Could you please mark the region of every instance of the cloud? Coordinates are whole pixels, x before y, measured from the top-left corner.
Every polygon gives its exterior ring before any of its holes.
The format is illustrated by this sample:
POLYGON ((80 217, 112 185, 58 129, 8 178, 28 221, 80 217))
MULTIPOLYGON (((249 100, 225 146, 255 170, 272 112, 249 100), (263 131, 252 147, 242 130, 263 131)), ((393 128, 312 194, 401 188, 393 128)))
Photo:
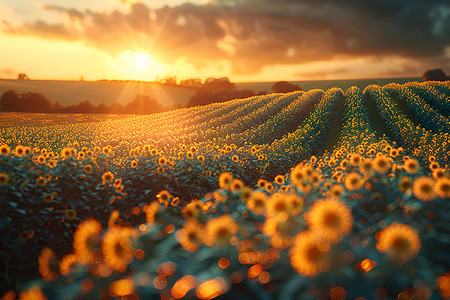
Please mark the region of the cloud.
POLYGON ((0 69, 0 78, 2 78, 4 76, 9 78, 13 77, 17 75, 17 72, 13 70, 15 69, 9 68, 3 68, 5 69, 0 69))
POLYGON ((62 24, 53 24, 44 20, 18 27, 4 26, 4 30, 13 33, 28 34, 68 40, 83 40, 88 44, 117 56, 127 49, 151 49, 152 54, 165 63, 170 63, 179 59, 185 59, 199 68, 207 67, 209 60, 227 60, 231 62, 232 70, 234 74, 245 74, 258 73, 265 65, 293 64, 353 57, 378 56, 397 56, 415 59, 439 59, 445 56, 445 48, 450 46, 450 5, 447 0, 377 0, 305 0, 301 1, 287 0, 216 0, 204 5, 184 4, 153 9, 142 3, 133 3, 128 11, 97 12, 88 10, 82 11, 51 5, 44 8, 65 14, 70 22, 62 24))

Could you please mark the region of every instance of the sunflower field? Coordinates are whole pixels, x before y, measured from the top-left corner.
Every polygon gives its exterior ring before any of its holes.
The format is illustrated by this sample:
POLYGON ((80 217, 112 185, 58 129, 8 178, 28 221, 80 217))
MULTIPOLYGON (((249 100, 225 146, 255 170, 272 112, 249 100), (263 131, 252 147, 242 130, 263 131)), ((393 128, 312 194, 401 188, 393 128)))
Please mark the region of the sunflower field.
POLYGON ((258 96, 145 116, 127 115, 81 115, 0 113, 0 251, 1 299, 359 299, 450 299, 450 214, 448 202, 450 198, 450 86, 448 82, 371 85, 363 90, 353 87, 344 92, 339 88, 258 96))

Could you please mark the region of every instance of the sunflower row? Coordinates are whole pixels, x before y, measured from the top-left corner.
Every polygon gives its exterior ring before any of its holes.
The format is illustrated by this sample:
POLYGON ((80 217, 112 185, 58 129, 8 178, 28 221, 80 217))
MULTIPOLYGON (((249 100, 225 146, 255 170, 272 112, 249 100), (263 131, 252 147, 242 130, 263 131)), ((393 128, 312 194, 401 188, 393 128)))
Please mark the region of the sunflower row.
POLYGON ((435 83, 412 83, 412 82, 404 86, 419 96, 431 106, 435 108, 438 112, 445 116, 450 116, 450 87, 442 86, 441 87, 435 83))
POLYGON ((244 132, 238 134, 232 133, 228 138, 223 141, 219 141, 219 143, 224 143, 242 145, 245 143, 252 144, 270 144, 275 140, 283 137, 283 135, 287 134, 298 127, 310 113, 314 107, 319 101, 324 92, 316 89, 299 95, 297 98, 286 107, 276 114, 274 114, 265 122, 256 126, 253 126, 244 132))
POLYGON ((364 142, 373 143, 378 142, 375 131, 373 129, 370 123, 366 106, 365 106, 363 97, 364 97, 363 93, 358 87, 351 87, 346 92, 346 96, 344 112, 342 123, 343 123, 339 146, 343 143, 349 143, 359 145, 364 142))
POLYGON ((336 114, 338 105, 342 104, 344 96, 342 90, 338 88, 334 88, 326 91, 315 108, 296 130, 290 133, 279 140, 276 140, 264 150, 270 161, 281 168, 292 167, 292 163, 298 162, 315 153, 321 148, 328 135, 331 126, 336 114))
POLYGON ((395 85, 391 84, 384 87, 389 93, 393 99, 397 98, 399 103, 400 102, 410 111, 412 115, 412 119, 418 123, 422 127, 437 134, 446 133, 450 133, 450 119, 437 111, 430 105, 420 97, 408 88, 399 85, 395 85))
POLYGON ((363 91, 367 95, 376 103, 379 113, 383 119, 393 139, 406 149, 413 151, 423 152, 423 156, 435 155, 443 162, 449 162, 450 147, 448 143, 449 139, 449 134, 435 134, 419 126, 415 126, 398 107, 398 106, 385 89, 375 85, 370 85, 363 91))

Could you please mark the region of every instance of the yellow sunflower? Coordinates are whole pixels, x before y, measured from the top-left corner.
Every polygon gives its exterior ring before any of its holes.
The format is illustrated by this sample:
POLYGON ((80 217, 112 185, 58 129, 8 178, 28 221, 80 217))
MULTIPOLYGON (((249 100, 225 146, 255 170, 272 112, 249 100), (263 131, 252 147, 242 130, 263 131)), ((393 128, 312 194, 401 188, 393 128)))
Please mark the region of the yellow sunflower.
POLYGON ((333 243, 340 241, 347 234, 352 230, 353 218, 350 208, 342 202, 332 199, 323 199, 314 203, 308 214, 308 225, 312 232, 325 241, 333 243))
POLYGON ((177 232, 176 237, 181 246, 185 249, 190 252, 196 252, 203 241, 204 233, 204 226, 192 220, 186 222, 182 229, 177 232))
POLYGON ((133 247, 132 240, 131 238, 137 236, 137 231, 133 228, 112 227, 104 236, 101 245, 105 261, 111 268, 115 270, 120 272, 124 272, 129 264, 132 262, 134 256, 135 250, 133 247))
POLYGON ((421 247, 421 244, 419 236, 416 230, 405 224, 394 223, 386 227, 377 233, 377 248, 380 252, 389 254, 388 255, 392 258, 400 263, 403 263, 415 257, 418 253, 421 247))
POLYGON ((206 244, 210 246, 219 246, 224 247, 229 246, 230 239, 239 231, 239 226, 230 215, 224 215, 207 221, 206 228, 206 244))
POLYGON ((300 233, 295 237, 293 245, 289 250, 289 257, 291 266, 300 274, 306 276, 314 276, 329 269, 330 265, 329 256, 329 245, 325 244, 317 239, 315 234, 309 231, 305 231, 300 233))

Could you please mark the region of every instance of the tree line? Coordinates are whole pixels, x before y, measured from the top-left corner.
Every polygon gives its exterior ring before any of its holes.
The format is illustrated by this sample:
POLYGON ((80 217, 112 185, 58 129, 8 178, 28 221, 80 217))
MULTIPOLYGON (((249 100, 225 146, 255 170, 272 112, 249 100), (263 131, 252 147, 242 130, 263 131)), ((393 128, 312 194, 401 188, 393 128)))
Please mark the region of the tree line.
MULTIPOLYGON (((209 104, 217 102, 222 102, 234 99, 243 98, 259 95, 267 94, 267 91, 257 92, 250 89, 239 89, 225 77, 216 79, 212 78, 207 79, 205 82, 187 102, 183 107, 181 104, 169 106, 166 106, 160 103, 155 99, 147 95, 137 94, 133 100, 124 105, 118 103, 114 103, 108 106, 104 104, 94 105, 87 100, 71 105, 61 105, 58 101, 53 102, 44 95, 40 93, 30 92, 19 93, 13 90, 8 90, 4 92, 0 98, 0 111, 11 112, 55 113, 84 113, 107 114, 147 114, 163 112, 184 107, 190 107, 209 104)), ((276 82, 272 87, 272 92, 289 92, 302 89, 298 85, 294 85, 284 81, 276 82)))

